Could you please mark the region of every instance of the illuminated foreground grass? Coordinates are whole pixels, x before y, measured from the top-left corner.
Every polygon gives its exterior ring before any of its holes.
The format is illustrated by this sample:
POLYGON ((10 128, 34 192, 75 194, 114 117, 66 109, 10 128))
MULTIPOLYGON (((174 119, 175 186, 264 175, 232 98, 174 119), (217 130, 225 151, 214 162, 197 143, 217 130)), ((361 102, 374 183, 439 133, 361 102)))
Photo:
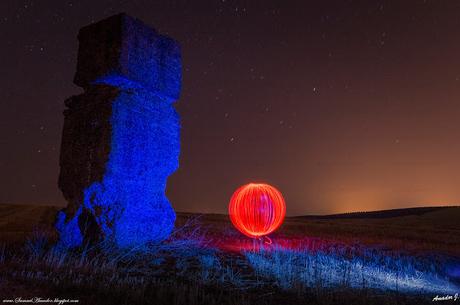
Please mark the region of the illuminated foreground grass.
POLYGON ((448 277, 439 273, 442 268, 434 263, 419 260, 406 256, 391 256, 377 255, 371 252, 365 253, 361 256, 354 256, 348 257, 340 256, 335 253, 315 252, 277 248, 270 250, 261 250, 256 252, 246 251, 245 256, 248 262, 258 276, 273 280, 275 284, 285 289, 291 289, 295 287, 313 288, 318 287, 326 288, 345 287, 357 289, 375 289, 385 291, 389 290, 407 293, 428 294, 433 293, 456 294, 460 289, 455 284, 451 283, 448 277))
POLYGON ((291 250, 272 244, 269 249, 260 249, 256 251, 244 250, 238 253, 223 251, 211 246, 210 238, 197 227, 185 227, 175 231, 170 239, 164 242, 150 245, 148 249, 124 249, 108 248, 103 244, 82 247, 69 252, 56 246, 44 235, 37 231, 21 248, 13 248, 9 245, 0 247, 0 295, 3 287, 14 287, 16 282, 26 288, 37 287, 45 292, 43 297, 54 296, 80 297, 83 304, 187 304, 192 305, 261 304, 396 304, 430 304, 433 297, 437 295, 454 294, 460 291, 456 275, 450 275, 443 258, 414 257, 395 252, 383 253, 373 249, 340 246, 327 250, 291 250))

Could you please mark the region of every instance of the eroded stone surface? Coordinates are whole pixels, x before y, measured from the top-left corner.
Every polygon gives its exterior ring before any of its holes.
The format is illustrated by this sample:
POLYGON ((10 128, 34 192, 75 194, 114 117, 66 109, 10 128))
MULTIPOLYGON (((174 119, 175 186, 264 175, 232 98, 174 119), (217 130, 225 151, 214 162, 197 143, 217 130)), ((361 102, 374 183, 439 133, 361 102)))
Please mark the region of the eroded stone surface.
POLYGON ((166 36, 158 34, 154 29, 147 26, 140 21, 124 14, 119 14, 82 28, 78 34, 79 46, 77 69, 74 80, 77 85, 86 88, 95 82, 106 83, 111 83, 117 86, 143 87, 160 95, 174 99, 179 97, 181 82, 181 65, 180 48, 177 42, 166 36))
POLYGON ((167 177, 177 170, 180 144, 179 137, 179 118, 173 106, 180 90, 180 54, 178 44, 171 39, 160 35, 139 21, 122 14, 83 28, 79 33, 80 46, 75 83, 83 87, 86 92, 66 100, 65 118, 61 148, 59 186, 68 202, 68 207, 59 214, 56 226, 60 234, 60 245, 67 247, 80 246, 84 240, 109 242, 121 247, 140 246, 166 238, 174 226, 175 214, 165 194, 167 177))

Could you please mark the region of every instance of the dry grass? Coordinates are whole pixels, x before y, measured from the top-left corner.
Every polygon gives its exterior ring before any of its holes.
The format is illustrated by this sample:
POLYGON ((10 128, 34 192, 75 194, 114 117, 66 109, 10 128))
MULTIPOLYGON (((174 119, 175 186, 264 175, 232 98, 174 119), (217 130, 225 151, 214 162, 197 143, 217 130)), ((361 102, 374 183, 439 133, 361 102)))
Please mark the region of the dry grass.
MULTIPOLYGON (((349 244, 363 244, 389 250, 402 250, 414 253, 433 253, 451 255, 460 257, 460 207, 445 207, 423 214, 384 218, 368 218, 364 212, 361 218, 338 218, 316 217, 288 217, 280 228, 273 236, 278 238, 301 239, 306 237, 313 238, 319 238, 349 244)), ((223 232, 233 230, 227 215, 209 214, 201 217, 203 224, 207 225, 209 229, 219 235, 223 232)), ((180 214, 178 222, 182 222, 194 214, 180 214)))
POLYGON ((4 243, 0 245, 0 297, 31 296, 77 298, 84 304, 247 304, 429 304, 434 291, 427 292, 430 287, 453 285, 445 276, 444 255, 458 251, 456 235, 450 242, 436 240, 437 230, 430 234, 430 227, 447 234, 458 233, 458 224, 450 220, 460 209, 441 210, 414 217, 386 219, 309 219, 293 218, 287 219, 281 230, 273 239, 278 239, 311 236, 308 241, 322 246, 308 251, 272 247, 269 251, 255 251, 230 252, 219 249, 226 241, 243 242, 244 238, 232 229, 227 217, 220 215, 205 215, 198 217, 179 213, 176 230, 167 242, 150 246, 149 252, 123 251, 99 245, 68 251, 60 251, 52 247, 56 238, 50 224, 56 209, 52 207, 32 207, 28 208, 0 206, 0 228, 4 243), (412 241, 422 241, 412 250, 423 253, 440 247, 436 257, 425 253, 418 256, 403 255, 396 241, 412 241), (384 252, 368 246, 383 243, 388 249, 384 252), (411 229, 409 233, 401 228, 411 229), (379 285, 384 282, 389 286, 379 285))

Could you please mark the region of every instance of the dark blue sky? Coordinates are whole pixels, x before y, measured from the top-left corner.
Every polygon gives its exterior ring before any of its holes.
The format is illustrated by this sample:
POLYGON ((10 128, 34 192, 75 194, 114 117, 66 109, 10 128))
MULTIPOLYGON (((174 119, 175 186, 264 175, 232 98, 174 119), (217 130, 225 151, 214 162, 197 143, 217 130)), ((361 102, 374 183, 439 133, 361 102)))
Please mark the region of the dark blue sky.
POLYGON ((0 5, 0 146, 0 202, 35 203, 65 203, 57 186, 59 151, 65 98, 82 91, 72 83, 76 65, 78 28, 122 11, 138 18, 180 42, 183 50, 183 92, 176 106, 182 118, 182 145, 180 170, 168 181, 168 195, 177 211, 225 212, 230 195, 239 185, 252 181, 263 181, 277 185, 287 200, 288 214, 326 213, 414 206, 455 204, 460 202, 460 131, 458 119, 460 115, 460 3, 456 1, 137 1, 17 1, 1 0, 0 5))

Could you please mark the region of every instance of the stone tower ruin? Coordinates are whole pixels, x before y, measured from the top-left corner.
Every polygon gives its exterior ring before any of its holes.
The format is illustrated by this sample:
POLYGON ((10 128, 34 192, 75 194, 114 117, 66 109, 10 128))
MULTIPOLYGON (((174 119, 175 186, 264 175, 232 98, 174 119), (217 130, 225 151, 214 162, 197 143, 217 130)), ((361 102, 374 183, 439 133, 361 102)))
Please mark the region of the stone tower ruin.
POLYGON ((80 29, 78 36, 79 44, 77 70, 73 81, 85 91, 64 101, 66 108, 60 155, 59 187, 68 203, 68 207, 58 214, 56 225, 59 236, 59 244, 68 248, 78 246, 87 240, 93 242, 106 242, 121 247, 141 247, 150 242, 161 241, 169 235, 174 225, 175 213, 165 195, 166 180, 178 167, 180 122, 172 103, 179 98, 181 83, 181 57, 179 44, 171 38, 161 35, 140 21, 124 14, 119 14, 80 29))

